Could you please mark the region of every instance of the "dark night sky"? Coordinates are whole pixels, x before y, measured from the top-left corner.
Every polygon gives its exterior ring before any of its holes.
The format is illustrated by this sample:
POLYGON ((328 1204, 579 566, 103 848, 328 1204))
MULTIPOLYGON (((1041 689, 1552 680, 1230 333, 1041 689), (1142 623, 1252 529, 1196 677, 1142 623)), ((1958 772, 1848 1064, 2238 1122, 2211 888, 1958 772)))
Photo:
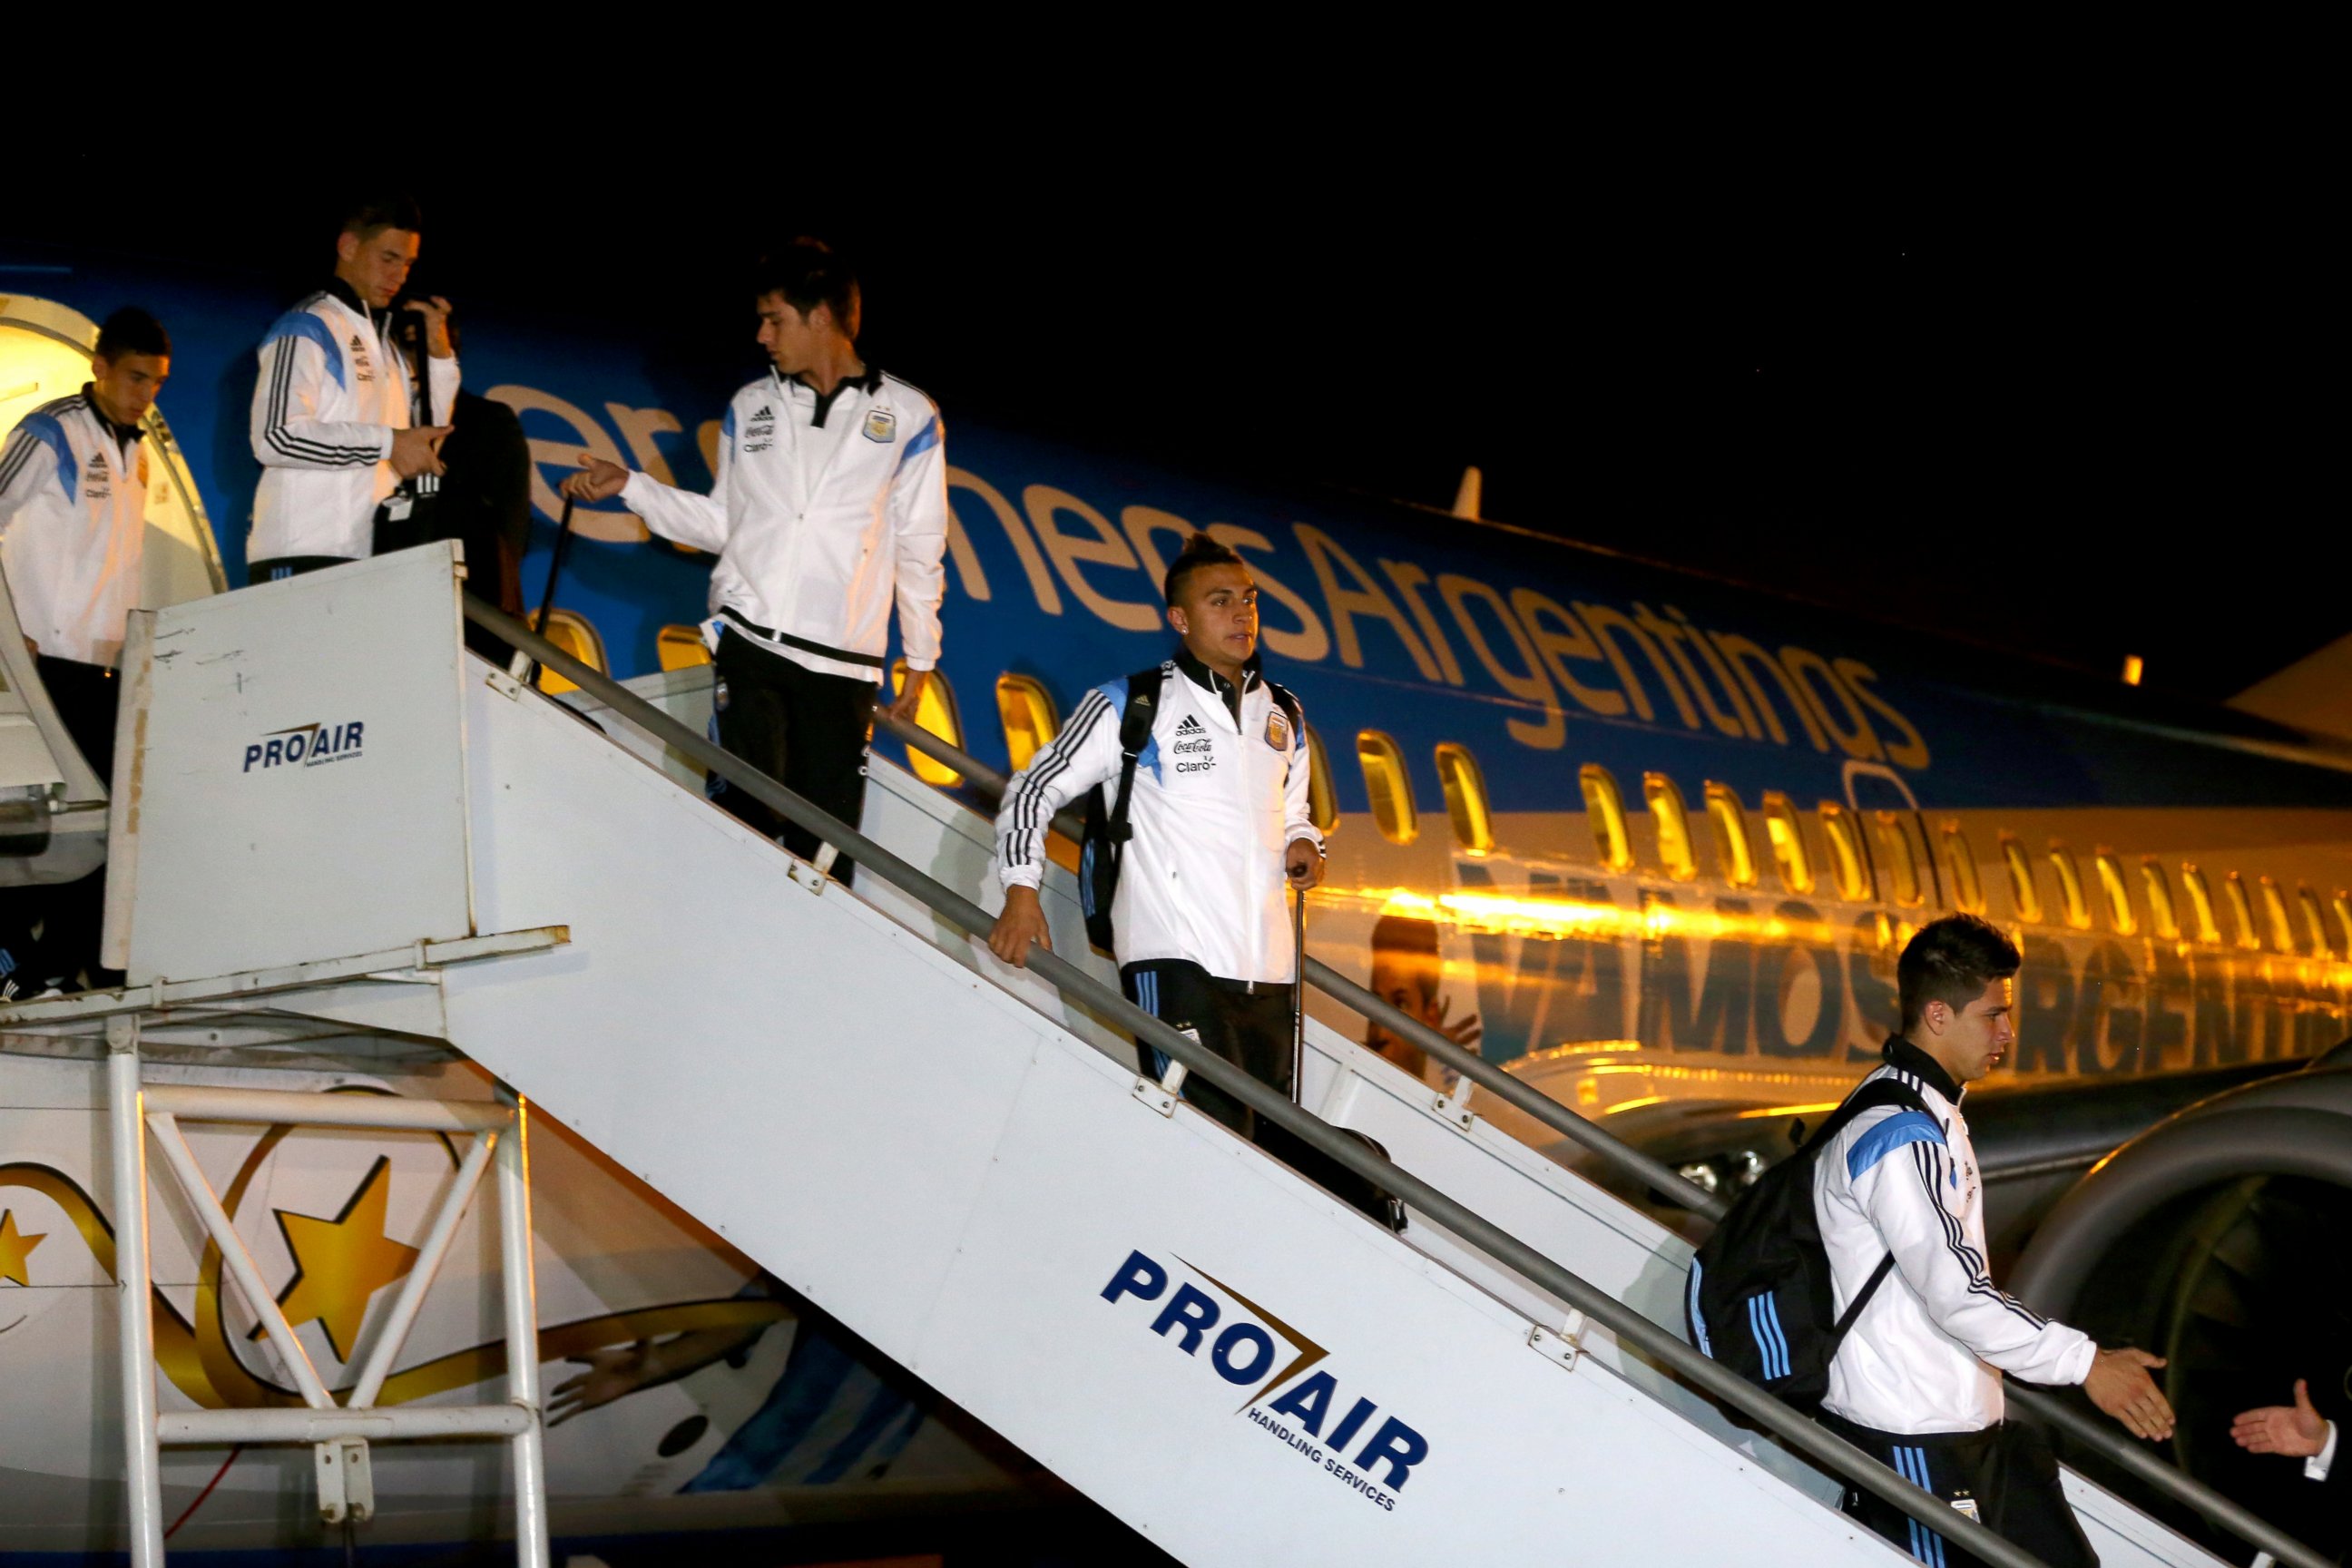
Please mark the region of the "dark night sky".
MULTIPOLYGON (((1249 479, 1325 483, 1443 506, 1465 463, 1486 472, 1486 515, 2113 674, 2128 651, 2147 657, 2149 685, 2218 699, 2352 628, 2336 582, 2342 504, 2321 480, 2324 395, 2332 381, 2317 215, 2275 196, 2294 174, 2200 176, 2041 160, 2016 180, 1917 169, 1803 181, 1761 164, 1694 179, 1678 164, 1488 167, 1475 139, 1451 148, 1334 136, 1271 159, 1234 146, 1080 153, 978 143, 896 173, 847 155, 810 177, 779 155, 752 179, 735 163, 591 142, 521 177, 493 153, 381 167, 426 205, 425 286, 580 323, 658 310, 685 342, 749 335, 739 268, 767 242, 821 233, 858 255, 868 275, 866 349, 959 414, 1249 479)), ((10 253, 133 251, 300 286, 331 227, 331 193, 351 167, 323 164, 248 196, 233 181, 158 181, 136 220, 18 202, 0 223, 10 253)))

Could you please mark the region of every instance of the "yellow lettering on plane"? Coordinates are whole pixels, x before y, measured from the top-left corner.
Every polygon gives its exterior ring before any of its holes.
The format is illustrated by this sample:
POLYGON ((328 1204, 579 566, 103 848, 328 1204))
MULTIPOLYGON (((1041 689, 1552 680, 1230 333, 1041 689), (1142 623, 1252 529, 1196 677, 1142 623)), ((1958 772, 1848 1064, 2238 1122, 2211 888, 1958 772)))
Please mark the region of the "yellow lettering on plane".
POLYGON ((1297 523, 1293 527, 1322 588, 1342 662, 1350 668, 1362 668, 1366 663, 1355 624, 1360 617, 1387 622, 1413 661, 1423 679, 1434 682, 1441 679, 1440 670, 1406 617, 1364 569, 1325 532, 1307 524, 1297 523), (1343 589, 1339 577, 1343 570, 1353 585, 1343 589))

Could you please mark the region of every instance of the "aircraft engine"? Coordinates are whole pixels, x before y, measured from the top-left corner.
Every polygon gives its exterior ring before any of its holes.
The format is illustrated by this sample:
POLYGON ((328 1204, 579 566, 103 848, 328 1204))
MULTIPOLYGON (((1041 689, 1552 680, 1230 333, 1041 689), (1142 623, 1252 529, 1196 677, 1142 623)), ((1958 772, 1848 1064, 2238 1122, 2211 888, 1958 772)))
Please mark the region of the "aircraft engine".
MULTIPOLYGON (((2135 1344, 2168 1359, 2160 1376, 2179 1419, 2171 1457, 2185 1469, 2326 1552, 2345 1545, 2346 1521, 2325 1516, 2326 1489, 2304 1479, 2299 1463, 2242 1453, 2229 1437, 2231 1417, 2246 1408, 2290 1403, 2295 1379, 2305 1378, 2321 1412, 2342 1424, 2352 1415, 2352 1042, 2300 1071, 2213 1095, 2156 1124, 2101 1162, 2042 1217, 2011 1279, 2011 1291, 2040 1311, 2085 1329, 2105 1345, 2135 1344)), ((2091 1456, 2069 1455, 2071 1462, 2194 1534, 2200 1531, 2176 1510, 2162 1510, 2091 1456)))

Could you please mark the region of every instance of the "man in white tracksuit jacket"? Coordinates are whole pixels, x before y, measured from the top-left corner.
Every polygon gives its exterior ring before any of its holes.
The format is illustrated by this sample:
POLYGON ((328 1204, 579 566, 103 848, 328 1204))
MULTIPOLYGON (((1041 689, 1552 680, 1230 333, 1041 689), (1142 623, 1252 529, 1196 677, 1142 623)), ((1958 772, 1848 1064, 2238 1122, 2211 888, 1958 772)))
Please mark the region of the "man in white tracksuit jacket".
MULTIPOLYGON (((163 453, 143 426, 170 373, 171 342, 162 324, 146 310, 125 307, 106 319, 92 353, 91 379, 77 393, 42 404, 21 417, 0 452, 0 559, 20 630, 34 653, 39 678, 69 736, 100 778, 110 786, 120 684, 117 674, 128 613, 141 598, 149 502, 169 485, 163 453)), ((0 910, 0 998, 72 989, 86 968, 94 985, 113 983, 113 973, 97 970, 105 874, 102 868, 65 886, 9 889, 0 910), (45 929, 37 943, 27 934, 36 922, 45 929)))
MULTIPOLYGON (((1322 837, 1308 816, 1310 762, 1303 719, 1279 702, 1256 665, 1257 590, 1246 567, 1229 548, 1196 533, 1166 574, 1167 618, 1182 643, 1161 670, 1156 714, 1134 775, 1128 816, 1131 833, 1112 903, 1116 953, 1128 999, 1178 1028, 1197 1030, 1202 1043, 1280 1092, 1291 1092, 1296 961, 1285 888, 1311 889, 1323 876, 1322 837)), ((1129 682, 1118 679, 1087 692, 1059 735, 1009 785, 997 819, 997 868, 1007 898, 990 945, 1004 962, 1024 965, 1032 942, 1051 948, 1038 893, 1050 824, 1057 810, 1099 784, 1115 790, 1124 756, 1119 737, 1129 682)), ((1265 1145, 1269 1140, 1250 1110, 1198 1077, 1182 1092, 1202 1112, 1265 1145)))
MULTIPOLYGON (((2173 1414, 2146 1371, 2165 1363, 2137 1349, 2102 1350, 2080 1331, 2044 1319, 1995 1288, 1987 1271, 1982 1185, 1960 1106, 1965 1085, 1989 1074, 2014 1042, 2011 990, 2021 955, 1997 927, 1964 913, 1930 922, 1906 946, 1897 964, 1903 1032, 1885 1045, 1885 1063, 1863 1081, 1893 1076, 1920 1096, 1927 1111, 1884 1106, 1861 1112, 1824 1150, 1814 1169, 1815 1212, 1832 1269, 1836 1311, 1842 1313, 1891 1252, 1895 1267, 1841 1344, 1830 1368, 1823 1422, 1920 1486, 2058 1568, 2096 1562, 2060 1489, 2054 1458, 2032 1429, 2004 1423, 2003 1372, 2040 1384, 2083 1384, 2093 1401, 2139 1437, 2169 1437, 2173 1414)), ((1951 1568, 1977 1562, 1874 1495, 1849 1487, 1845 1510, 1923 1563, 1951 1568)))
POLYGON ((404 518, 415 483, 428 483, 443 472, 438 455, 460 379, 446 326, 448 302, 437 297, 393 307, 419 251, 421 217, 407 197, 388 196, 360 201, 345 215, 338 236, 336 266, 326 288, 307 297, 271 325, 259 350, 259 372, 250 412, 250 443, 264 472, 256 494, 247 551, 248 582, 262 583, 373 555, 379 509, 404 518), (423 323, 431 410, 417 409, 408 353, 396 342, 395 317, 413 312, 423 323))
MULTIPOLYGON (((656 534, 716 555, 705 635, 712 645, 721 696, 717 712, 720 743, 833 816, 855 827, 863 816, 866 753, 895 609, 907 677, 890 711, 912 720, 939 657, 948 516, 942 432, 938 407, 921 390, 866 364, 856 350, 861 304, 855 272, 824 245, 804 239, 765 259, 755 290, 760 341, 773 368, 736 393, 722 420, 711 494, 689 493, 583 453, 563 492, 588 501, 618 496, 656 534)), ((803 858, 815 858, 820 840, 738 791, 719 790, 719 804, 803 858)), ((854 868, 845 858, 833 874, 846 884, 854 868)))

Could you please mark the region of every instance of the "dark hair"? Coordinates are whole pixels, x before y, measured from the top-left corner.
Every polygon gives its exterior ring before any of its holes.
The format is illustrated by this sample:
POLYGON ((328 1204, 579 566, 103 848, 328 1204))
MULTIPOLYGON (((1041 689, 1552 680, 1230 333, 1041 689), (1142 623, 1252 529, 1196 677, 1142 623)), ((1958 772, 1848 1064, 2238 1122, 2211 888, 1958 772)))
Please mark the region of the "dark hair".
POLYGON ((1164 599, 1169 605, 1175 605, 1191 575, 1202 568, 1221 564, 1247 566, 1237 552, 1204 532, 1193 532, 1187 540, 1181 551, 1167 569, 1163 582, 1164 599))
POLYGON ((151 355, 167 358, 172 353, 171 340, 155 315, 139 307, 123 307, 111 313, 101 326, 93 354, 112 363, 126 355, 151 355))
POLYGON ((855 268, 821 240, 803 237, 761 258, 752 277, 754 300, 778 295, 804 318, 821 305, 828 306, 840 331, 853 339, 857 333, 861 289, 855 268))
POLYGON ((1978 999, 1991 982, 2015 975, 2022 963, 2018 948, 1998 928, 1976 914, 1958 913, 1931 921, 1918 931, 1902 952, 1897 967, 1902 1030, 1907 1035, 1919 1021, 1928 1002, 1941 1000, 1957 1010, 1978 999))
POLYGON ((345 206, 337 232, 365 239, 386 228, 394 228, 412 233, 421 233, 421 212, 415 201, 406 194, 396 192, 377 192, 357 198, 345 206))

